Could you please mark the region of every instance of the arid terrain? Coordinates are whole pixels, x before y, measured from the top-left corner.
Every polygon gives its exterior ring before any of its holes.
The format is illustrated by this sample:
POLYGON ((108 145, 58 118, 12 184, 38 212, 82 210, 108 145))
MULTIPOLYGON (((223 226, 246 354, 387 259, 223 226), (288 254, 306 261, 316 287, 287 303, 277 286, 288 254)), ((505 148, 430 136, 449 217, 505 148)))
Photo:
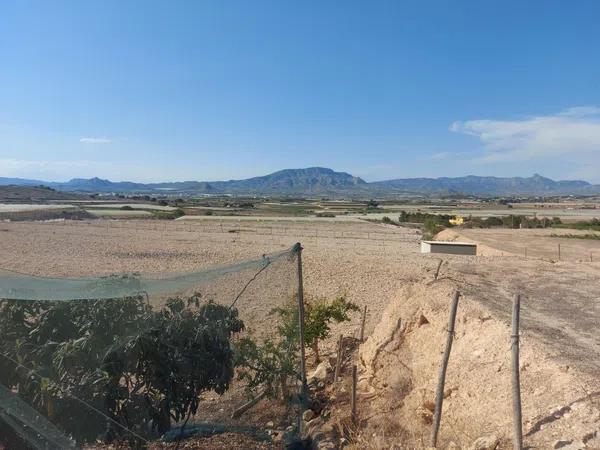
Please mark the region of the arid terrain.
MULTIPOLYGON (((43 276, 71 277, 108 275, 123 272, 141 272, 146 274, 191 272, 216 265, 224 265, 288 248, 298 241, 304 246, 304 287, 309 296, 332 297, 343 292, 355 303, 368 306, 366 335, 370 337, 355 356, 360 368, 361 427, 353 437, 357 449, 366 441, 374 448, 386 448, 395 443, 401 448, 419 448, 427 442, 429 429, 427 407, 432 395, 443 346, 448 306, 454 289, 462 291, 456 343, 450 362, 447 387, 454 390, 446 401, 440 442, 466 448, 479 436, 496 434, 502 448, 510 448, 510 333, 507 327, 513 294, 522 293, 522 375, 525 443, 535 448, 552 448, 561 440, 564 448, 594 448, 600 417, 597 402, 600 380, 596 377, 600 366, 599 297, 600 262, 589 262, 589 252, 600 247, 597 241, 551 238, 548 231, 528 230, 464 230, 465 236, 499 251, 491 256, 421 255, 419 247, 420 233, 413 229, 370 223, 355 219, 345 221, 204 219, 191 221, 120 220, 0 223, 0 270, 43 276), (551 261, 557 239, 562 243, 563 259, 551 261), (374 351, 383 341, 385 350, 372 365, 374 351), (440 258, 443 262, 438 281, 432 282, 440 258), (423 314, 429 323, 416 325, 423 314), (395 329, 397 319, 403 319, 401 329, 395 329)), ((360 321, 357 314, 352 322, 334 327, 332 335, 356 336, 360 321)), ((325 354, 333 355, 334 338, 325 344, 325 354)), ((343 415, 343 404, 332 410, 332 418, 343 415)))

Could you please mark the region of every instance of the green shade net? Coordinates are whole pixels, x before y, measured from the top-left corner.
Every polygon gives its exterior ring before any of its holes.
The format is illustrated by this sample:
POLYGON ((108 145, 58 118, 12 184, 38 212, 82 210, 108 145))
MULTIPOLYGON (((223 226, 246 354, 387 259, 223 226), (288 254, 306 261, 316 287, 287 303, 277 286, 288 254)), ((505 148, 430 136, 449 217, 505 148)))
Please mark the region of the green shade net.
MULTIPOLYGON (((148 423, 139 421, 133 413, 144 415, 145 407, 131 409, 132 415, 125 421, 105 409, 106 400, 101 385, 92 386, 84 377, 93 377, 105 384, 105 354, 126 355, 117 364, 126 364, 127 348, 134 345, 139 336, 151 337, 153 328, 144 321, 130 321, 117 314, 105 327, 89 327, 77 317, 90 317, 102 321, 102 312, 122 307, 125 315, 137 297, 153 311, 164 311, 169 297, 187 299, 198 293, 201 303, 210 303, 234 310, 244 325, 243 331, 231 337, 231 345, 249 336, 259 345, 280 339, 278 331, 282 318, 272 312, 280 308, 296 308, 298 243, 292 248, 227 265, 216 266, 188 273, 121 274, 99 277, 69 278, 32 276, 0 269, 0 336, 0 444, 3 440, 2 430, 9 430, 19 441, 19 447, 37 449, 73 448, 103 438, 101 432, 85 433, 84 424, 89 427, 100 424, 123 439, 139 442, 155 440, 160 436, 148 429, 148 423), (41 325, 45 321, 56 324, 49 328, 41 325), (68 360, 72 354, 77 354, 82 359, 68 360), (62 313, 65 319, 49 320, 62 313), (101 337, 90 337, 90 329, 101 337)), ((231 414, 249 400, 247 381, 238 377, 237 368, 228 390, 218 394, 211 390, 202 393, 200 409, 191 422, 220 424, 217 428, 252 426, 252 412, 234 421, 231 414)), ((288 376, 287 383, 291 395, 287 405, 275 399, 272 413, 274 421, 286 417, 286 424, 295 425, 298 415, 299 376, 297 372, 288 376)), ((132 379, 124 380, 121 385, 131 393, 121 393, 126 401, 133 401, 132 379)), ((294 369, 300 365, 295 352, 290 361, 294 369)), ((290 342, 300 342, 295 334, 290 342)), ((156 396, 156 392, 148 392, 149 397, 156 396)), ((174 419, 172 426, 182 424, 174 419)), ((179 352, 176 343, 172 352, 179 352)))
POLYGON ((32 276, 0 270, 0 299, 51 301, 61 301, 106 299, 126 297, 141 294, 146 294, 150 296, 170 294, 187 290, 227 275, 245 271, 257 270, 270 264, 284 257, 289 257, 294 254, 294 249, 284 251, 263 256, 259 258, 225 266, 221 266, 190 273, 178 274, 161 274, 143 275, 135 273, 119 274, 94 278, 60 278, 32 276))

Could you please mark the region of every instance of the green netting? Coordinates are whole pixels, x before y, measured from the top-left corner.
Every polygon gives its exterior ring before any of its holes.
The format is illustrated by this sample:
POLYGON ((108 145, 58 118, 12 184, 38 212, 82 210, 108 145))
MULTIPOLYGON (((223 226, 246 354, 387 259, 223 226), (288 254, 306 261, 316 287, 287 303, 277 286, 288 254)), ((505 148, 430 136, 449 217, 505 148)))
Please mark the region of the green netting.
POLYGON ((293 253, 293 249, 234 264, 183 274, 159 274, 143 275, 136 273, 115 274, 110 276, 91 278, 58 278, 33 276, 0 270, 0 299, 25 300, 37 300, 66 301, 88 299, 109 299, 136 295, 142 293, 150 295, 159 295, 179 292, 197 286, 228 274, 261 268, 285 256, 290 257, 293 253))
POLYGON ((26 442, 31 446, 35 448, 50 449, 62 449, 75 448, 75 443, 37 411, 19 398, 16 394, 0 384, 0 418, 16 432, 26 442))
POLYGON ((230 430, 251 430, 257 436, 264 436, 265 423, 273 421, 279 429, 296 433, 302 396, 299 369, 299 329, 297 301, 297 246, 287 250, 228 265, 180 274, 122 274, 92 278, 47 278, 5 271, 0 273, 0 440, 9 435, 11 448, 62 448, 100 442, 127 441, 136 447, 158 438, 166 432, 171 440, 176 439, 183 424, 182 437, 196 430, 219 432, 230 430), (246 414, 241 407, 257 397, 261 399, 246 414))

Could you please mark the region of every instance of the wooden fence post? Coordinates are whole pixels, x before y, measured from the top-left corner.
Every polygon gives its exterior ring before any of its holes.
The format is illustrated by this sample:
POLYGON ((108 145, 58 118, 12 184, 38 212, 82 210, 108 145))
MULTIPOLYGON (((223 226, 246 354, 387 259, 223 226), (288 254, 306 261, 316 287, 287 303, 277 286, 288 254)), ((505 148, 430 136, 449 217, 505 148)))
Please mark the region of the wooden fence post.
POLYGON ((558 261, 562 260, 561 259, 561 245, 562 244, 558 243, 558 261))
POLYGON ((344 335, 340 334, 338 343, 337 354, 336 365, 334 375, 334 383, 336 383, 338 379, 340 373, 341 367, 341 363, 343 355, 343 336, 344 335))
POLYGON ((366 317, 367 309, 367 305, 364 305, 364 306, 361 323, 360 334, 360 341, 361 343, 364 342, 364 333, 366 317))
POLYGON ((437 280, 439 275, 440 270, 443 263, 443 261, 441 258, 438 263, 436 271, 434 276, 434 280, 437 280))
POLYGON ((520 382, 519 353, 519 332, 520 310, 520 294, 514 296, 512 312, 512 332, 511 336, 512 364, 512 392, 513 414, 513 446, 514 450, 522 450, 522 420, 521 405, 520 382))
POLYGON ((355 426, 357 424, 356 403, 356 399, 357 395, 356 393, 357 387, 357 366, 353 364, 352 371, 352 385, 351 408, 351 416, 352 422, 355 426))
POLYGON ((300 351, 300 366, 301 388, 301 396, 299 412, 299 433, 302 434, 302 415, 306 405, 308 393, 308 389, 306 371, 305 344, 304 339, 304 327, 305 323, 304 310, 303 283, 302 258, 302 247, 300 243, 298 243, 294 246, 297 252, 297 289, 299 316, 299 329, 300 351))
POLYGON ((442 362, 440 369, 438 383, 436 391, 435 406, 433 421, 433 428, 431 440, 431 446, 436 447, 441 418, 444 395, 444 389, 446 372, 454 336, 454 327, 460 293, 456 290, 452 301, 448 325, 446 346, 442 362))

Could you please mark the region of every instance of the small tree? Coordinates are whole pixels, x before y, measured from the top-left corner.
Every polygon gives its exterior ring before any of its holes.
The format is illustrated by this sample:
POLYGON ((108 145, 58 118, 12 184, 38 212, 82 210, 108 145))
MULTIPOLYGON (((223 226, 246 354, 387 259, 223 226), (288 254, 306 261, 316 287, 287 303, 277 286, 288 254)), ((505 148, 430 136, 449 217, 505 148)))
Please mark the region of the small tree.
POLYGON ((319 342, 326 338, 330 335, 330 327, 332 322, 338 323, 350 320, 349 313, 352 311, 358 311, 360 307, 346 299, 345 295, 340 295, 331 302, 321 299, 307 302, 305 314, 305 344, 311 347, 314 353, 316 362, 320 362, 319 347, 319 342))
POLYGON ((372 199, 367 202, 367 209, 377 209, 379 205, 379 204, 376 200, 372 199))
POLYGON ((253 394, 259 387, 269 398, 276 398, 280 392, 283 401, 289 396, 287 380, 295 375, 298 361, 299 339, 299 323, 298 310, 295 301, 291 301, 287 306, 273 309, 270 314, 279 318, 276 335, 268 338, 259 343, 249 336, 244 337, 237 342, 235 364, 239 368, 238 375, 239 379, 246 381, 248 391, 253 394))
MULTIPOLYGON (((287 383, 289 378, 297 375, 299 344, 299 322, 297 305, 295 301, 291 301, 284 307, 272 309, 271 314, 278 317, 277 334, 262 341, 258 342, 249 336, 240 339, 236 345, 236 356, 235 360, 239 378, 246 381, 249 392, 255 394, 257 389, 261 390, 268 396, 272 398, 279 396, 284 400, 289 397, 287 383)), ((305 328, 304 338, 305 344, 313 349, 317 363, 319 359, 318 343, 329 336, 331 322, 337 323, 350 320, 349 315, 350 311, 358 311, 359 307, 355 304, 348 301, 345 296, 340 296, 330 302, 321 299, 305 302, 305 328)))
POLYGON ((197 412, 200 396, 204 391, 226 392, 234 374, 232 336, 244 327, 235 309, 208 302, 201 303, 198 295, 185 300, 180 298, 169 299, 165 308, 156 311, 141 297, 95 301, 51 302, 0 301, 0 351, 9 358, 0 360, 0 382, 12 389, 18 389, 20 396, 64 429, 69 430, 78 442, 88 442, 102 439, 110 441, 120 435, 126 438, 132 438, 122 428, 88 409, 88 404, 120 425, 145 435, 149 429, 161 434, 168 430, 172 422, 177 422, 197 412), (17 368, 11 360, 21 363, 17 368))

